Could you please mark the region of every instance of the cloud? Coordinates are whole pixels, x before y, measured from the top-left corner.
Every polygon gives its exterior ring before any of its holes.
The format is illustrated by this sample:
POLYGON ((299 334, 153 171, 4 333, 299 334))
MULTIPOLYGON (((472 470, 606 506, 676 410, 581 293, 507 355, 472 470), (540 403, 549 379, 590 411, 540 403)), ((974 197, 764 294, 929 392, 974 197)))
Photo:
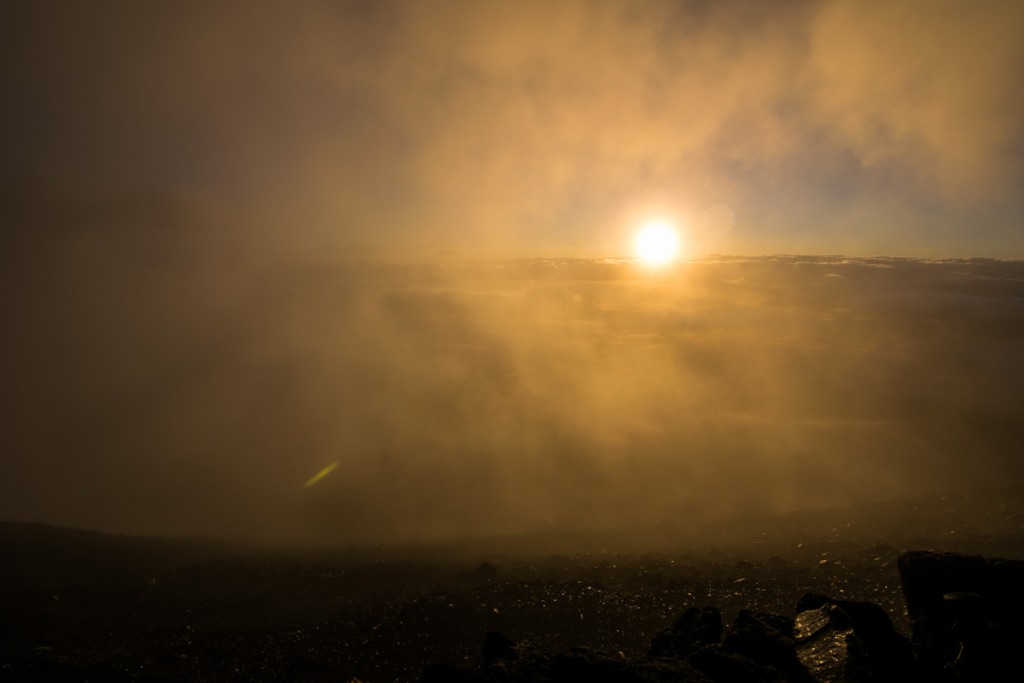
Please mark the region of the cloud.
POLYGON ((778 3, 630 2, 582 2, 308 3, 285 12, 274 4, 179 3, 165 9, 106 3, 51 14, 31 5, 18 6, 5 24, 20 29, 5 42, 4 79, 15 105, 5 113, 14 134, 6 172, 65 176, 85 186, 139 184, 218 198, 275 219, 279 240, 306 243, 553 248, 617 248, 637 214, 669 212, 696 226, 706 208, 721 204, 735 212, 737 230, 726 238, 709 235, 703 250, 801 249, 829 242, 898 245, 900 233, 919 244, 932 244, 904 226, 887 236, 877 222, 930 225, 929 202, 978 210, 1020 184, 1021 101, 1013 82, 1023 60, 1013 29, 1022 10, 1008 2, 969 8, 958 3, 898 2, 868 9, 838 0, 778 3))
POLYGON ((1024 9, 1015 4, 990 3, 973 8, 956 2, 902 2, 866 7, 859 3, 837 0, 825 3, 812 21, 811 67, 815 88, 815 104, 832 125, 834 135, 851 146, 865 166, 894 166, 911 172, 919 181, 962 200, 994 198, 1014 190, 1020 178, 1019 142, 1024 125, 1024 105, 1018 88, 1007 87, 1024 62, 1024 52, 1013 28, 1024 19, 1024 9))
POLYGON ((138 532, 263 534, 359 540, 429 538, 545 528, 577 528, 781 510, 1017 479, 1018 414, 1021 264, 1000 261, 775 257, 700 260, 655 277, 626 262, 590 259, 401 262, 350 256, 245 254, 155 262, 124 251, 73 251, 41 268, 22 271, 14 282, 27 305, 4 307, 16 336, 5 339, 5 461, 0 516, 138 532), (302 488, 311 474, 336 461, 336 468, 314 487, 302 488))
POLYGON ((1 303, 10 334, 3 340, 5 451, 0 515, 138 531, 335 535, 345 539, 434 537, 483 532, 628 523, 677 516, 780 509, 1018 477, 1021 276, 1019 262, 803 256, 705 258, 656 277, 619 258, 634 221, 662 212, 695 226, 708 214, 707 235, 691 234, 696 250, 925 253, 984 249, 1002 253, 1020 240, 1014 203, 1003 199, 1020 178, 1020 133, 1018 7, 898 3, 866 8, 837 0, 780 3, 608 2, 309 3, 283 10, 277 3, 92 3, 88 6, 7 3, 1 11, 0 78, 11 103, 1 114, 10 145, 0 164, 4 182, 1 303), (513 253, 603 255, 599 258, 507 258, 513 253), (334 461, 332 475, 306 491, 301 483, 334 461))

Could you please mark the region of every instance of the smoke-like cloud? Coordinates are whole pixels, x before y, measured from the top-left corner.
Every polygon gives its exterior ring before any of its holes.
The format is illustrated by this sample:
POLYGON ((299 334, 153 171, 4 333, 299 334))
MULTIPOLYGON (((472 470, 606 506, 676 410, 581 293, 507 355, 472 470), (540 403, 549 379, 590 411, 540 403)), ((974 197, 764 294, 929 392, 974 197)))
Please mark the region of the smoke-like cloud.
POLYGON ((216 258, 119 256, 82 247, 66 251, 42 278, 37 267, 24 271, 18 283, 30 306, 4 305, 13 335, 5 341, 4 451, 0 516, 141 532, 267 534, 352 540, 430 538, 516 530, 589 527, 836 504, 1019 478, 1022 305, 1019 262, 773 257, 696 261, 657 276, 624 261, 592 259, 396 262, 347 256, 220 255, 216 258), (338 465, 312 487, 305 482, 335 461, 338 465))
POLYGON ((814 102, 836 136, 853 149, 864 166, 893 166, 910 174, 937 193, 963 200, 986 200, 1015 191, 1021 177, 1020 141, 1024 123, 1024 98, 1018 88, 1007 87, 1024 63, 1024 46, 1017 40, 1015 27, 1024 22, 1024 8, 1014 3, 985 3, 974 7, 955 2, 904 2, 866 5, 842 0, 826 2, 811 24, 810 65, 816 88, 814 102))
POLYGON ((652 210, 677 214, 699 232, 699 216, 709 205, 725 204, 737 211, 737 232, 726 237, 692 235, 698 249, 911 252, 940 243, 959 252, 1012 242, 1011 222, 992 201, 1011 202, 1021 179, 1022 101, 1014 80, 1024 61, 1015 32, 1023 11, 1014 3, 899 2, 868 6, 837 0, 777 3, 737 2, 396 2, 307 4, 286 10, 275 3, 179 3, 166 7, 113 2, 76 4, 14 3, 7 5, 2 78, 12 103, 4 114, 10 139, 5 172, 69 177, 71 184, 139 185, 213 197, 277 219, 276 237, 302 243, 425 245, 616 250, 632 217, 652 210), (974 235, 941 232, 970 219, 974 235))
POLYGON ((737 2, 391 2, 372 3, 4 3, 0 10, 0 84, 4 91, 0 261, 4 394, 0 516, 136 531, 251 533, 398 539, 551 527, 593 526, 822 504, 1018 477, 1022 276, 1016 261, 795 258, 702 259, 656 277, 619 258, 635 221, 657 212, 685 224, 693 253, 1020 253, 1021 118, 1019 8, 1011 3, 737 2), (510 259, 522 253, 609 257, 510 259), (302 485, 334 462, 339 464, 313 486, 302 485), (501 256, 471 260, 476 248, 501 256))

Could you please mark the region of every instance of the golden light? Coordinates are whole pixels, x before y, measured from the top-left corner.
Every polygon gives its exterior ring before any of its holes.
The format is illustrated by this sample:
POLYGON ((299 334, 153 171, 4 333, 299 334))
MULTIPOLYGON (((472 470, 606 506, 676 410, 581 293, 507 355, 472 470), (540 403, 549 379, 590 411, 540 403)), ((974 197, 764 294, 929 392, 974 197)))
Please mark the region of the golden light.
POLYGON ((641 262, 649 266, 662 266, 672 261, 680 254, 681 240, 678 230, 671 224, 665 221, 653 221, 643 226, 636 234, 634 242, 635 253, 641 262))

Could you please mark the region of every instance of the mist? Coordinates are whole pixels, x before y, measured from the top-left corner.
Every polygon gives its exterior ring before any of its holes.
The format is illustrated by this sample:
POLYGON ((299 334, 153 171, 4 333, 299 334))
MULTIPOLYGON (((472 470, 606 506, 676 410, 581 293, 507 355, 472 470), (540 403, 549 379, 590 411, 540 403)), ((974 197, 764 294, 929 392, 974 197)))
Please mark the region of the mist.
POLYGON ((844 0, 636 2, 308 2, 289 8, 270 2, 103 2, 7 2, 0 7, 0 84, 8 95, 0 115, 0 312, 4 326, 0 518, 136 533, 237 535, 360 543, 434 540, 544 530, 590 529, 819 507, 1020 480, 1022 367, 1022 236, 1022 119, 1020 5, 896 2, 869 8, 844 0), (655 217, 679 228, 685 258, 659 271, 633 262, 628 245, 637 228, 655 217))
POLYGON ((987 680, 1016 663, 1024 574, 1024 193, 1024 2, 815 0, 218 0, 6 0, 0 6, 0 505, 0 669, 17 679, 306 680, 735 679, 987 680))
POLYGON ((1024 264, 1018 261, 816 256, 700 257, 654 271, 626 258, 486 258, 463 254, 213 247, 209 233, 234 229, 195 206, 137 215, 148 228, 139 240, 124 200, 114 214, 77 205, 67 218, 50 215, 32 239, 8 242, 5 264, 3 358, 5 383, 0 518, 145 534, 250 536, 353 543, 445 540, 491 534, 605 528, 666 521, 698 523, 737 515, 825 507, 1021 480, 1019 398, 1024 388, 1024 264), (309 479, 335 462, 335 468, 312 485, 309 479))
MULTIPOLYGON (((485 248, 505 253, 618 256, 638 214, 665 213, 688 225, 694 253, 809 253, 1024 256, 1020 226, 1024 96, 1015 85, 1024 57, 1017 33, 1024 11, 1018 3, 894 2, 868 9, 847 0, 792 0, 782 3, 624 0, 543 2, 308 2, 286 10, 273 2, 175 2, 173 7, 107 0, 89 3, 9 2, 0 11, 0 82, 8 94, 0 177, 8 183, 59 182, 82 194, 163 193, 189 197, 267 222, 274 241, 294 247, 485 248), (735 211, 735 229, 721 234, 699 234, 700 215, 718 204, 735 211)), ((266 237, 249 222, 242 242, 266 237)))

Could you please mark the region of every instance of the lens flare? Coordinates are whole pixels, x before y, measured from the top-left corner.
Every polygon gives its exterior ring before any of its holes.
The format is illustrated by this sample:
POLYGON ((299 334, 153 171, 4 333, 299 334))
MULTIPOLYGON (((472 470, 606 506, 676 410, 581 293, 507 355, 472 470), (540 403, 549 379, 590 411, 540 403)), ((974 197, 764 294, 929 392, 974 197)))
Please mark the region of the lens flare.
POLYGON ((333 471, 339 464, 336 460, 325 467, 304 483, 304 488, 309 488, 317 483, 333 471))

